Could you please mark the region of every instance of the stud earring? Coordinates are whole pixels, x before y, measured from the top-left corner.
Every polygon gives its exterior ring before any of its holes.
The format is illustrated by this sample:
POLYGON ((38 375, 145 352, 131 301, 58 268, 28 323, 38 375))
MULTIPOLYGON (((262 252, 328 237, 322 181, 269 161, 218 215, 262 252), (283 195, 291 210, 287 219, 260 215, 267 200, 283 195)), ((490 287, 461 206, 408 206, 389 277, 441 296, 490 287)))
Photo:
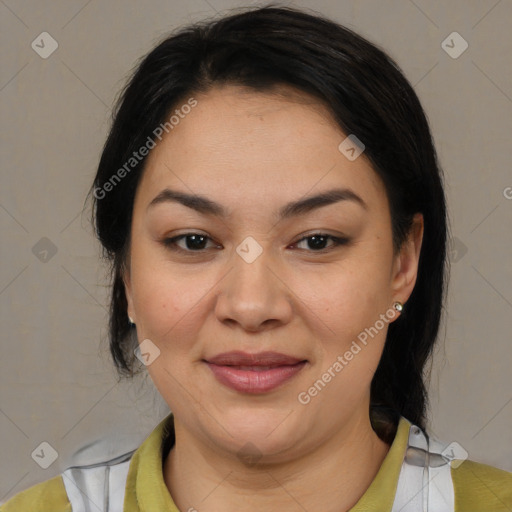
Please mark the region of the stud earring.
POLYGON ((131 325, 135 325, 135 324, 132 318, 130 318, 132 317, 128 315, 129 322, 131 325))
POLYGON ((401 302, 397 301, 396 301, 393 306, 396 311, 401 312, 403 311, 403 304, 401 302))

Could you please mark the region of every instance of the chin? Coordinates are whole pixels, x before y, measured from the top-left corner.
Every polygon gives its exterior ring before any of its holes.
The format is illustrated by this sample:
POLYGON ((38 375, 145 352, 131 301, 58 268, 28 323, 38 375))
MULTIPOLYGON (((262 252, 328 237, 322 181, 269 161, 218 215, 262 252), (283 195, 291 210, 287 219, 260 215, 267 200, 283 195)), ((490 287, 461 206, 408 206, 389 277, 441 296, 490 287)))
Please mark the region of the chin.
POLYGON ((236 450, 237 455, 240 450, 243 457, 245 451, 250 459, 251 449, 256 452, 255 456, 275 456, 284 452, 296 445, 300 435, 296 424, 297 418, 293 418, 292 409, 283 407, 262 409, 238 407, 230 411, 226 410, 221 417, 216 417, 223 440, 222 444, 230 451, 236 450))

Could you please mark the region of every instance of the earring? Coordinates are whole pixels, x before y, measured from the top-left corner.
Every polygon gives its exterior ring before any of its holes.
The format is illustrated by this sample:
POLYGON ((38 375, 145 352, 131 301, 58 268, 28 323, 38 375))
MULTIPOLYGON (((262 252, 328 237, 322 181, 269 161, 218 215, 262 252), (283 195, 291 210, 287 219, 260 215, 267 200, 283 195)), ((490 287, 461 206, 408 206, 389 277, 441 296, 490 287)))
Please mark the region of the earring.
POLYGON ((130 318, 132 317, 128 315, 129 322, 131 325, 135 325, 135 324, 132 318, 130 318))
POLYGON ((396 311, 401 312, 403 311, 403 304, 401 302, 397 301, 396 301, 393 306, 396 311))

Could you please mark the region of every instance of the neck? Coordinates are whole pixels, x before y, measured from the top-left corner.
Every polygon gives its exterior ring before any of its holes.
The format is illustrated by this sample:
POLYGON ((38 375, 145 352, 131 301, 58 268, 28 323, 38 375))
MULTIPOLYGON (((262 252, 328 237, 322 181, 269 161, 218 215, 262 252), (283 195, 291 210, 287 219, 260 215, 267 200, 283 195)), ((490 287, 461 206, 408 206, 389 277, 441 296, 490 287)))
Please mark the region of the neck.
POLYGON ((371 484, 390 448, 373 430, 367 415, 344 428, 312 452, 278 464, 256 464, 252 466, 245 465, 230 454, 223 456, 192 436, 175 418, 176 443, 169 453, 164 464, 164 480, 175 503, 180 510, 210 512, 221 510, 225 512, 264 510, 297 511, 299 507, 306 510, 321 510, 325 512, 344 512, 353 507, 371 484))

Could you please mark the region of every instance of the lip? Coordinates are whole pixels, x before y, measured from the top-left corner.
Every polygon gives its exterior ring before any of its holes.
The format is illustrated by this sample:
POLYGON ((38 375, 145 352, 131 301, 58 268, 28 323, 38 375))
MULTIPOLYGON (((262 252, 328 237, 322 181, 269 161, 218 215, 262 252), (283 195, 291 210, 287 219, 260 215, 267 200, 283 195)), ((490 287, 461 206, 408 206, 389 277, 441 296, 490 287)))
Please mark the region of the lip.
POLYGON ((230 388, 243 393, 255 394, 268 392, 278 387, 297 375, 306 364, 306 360, 275 352, 263 352, 252 354, 239 351, 235 351, 217 355, 205 361, 218 381, 230 388))

